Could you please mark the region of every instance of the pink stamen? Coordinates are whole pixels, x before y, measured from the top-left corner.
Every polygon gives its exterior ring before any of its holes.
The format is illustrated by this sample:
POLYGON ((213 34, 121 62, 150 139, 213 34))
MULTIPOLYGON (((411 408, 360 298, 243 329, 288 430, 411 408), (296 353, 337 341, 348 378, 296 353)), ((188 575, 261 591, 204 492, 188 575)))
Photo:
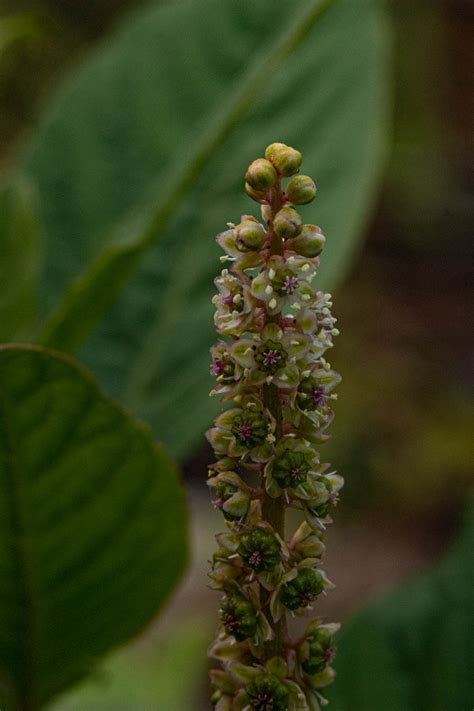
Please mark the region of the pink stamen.
POLYGON ((270 351, 265 351, 263 354, 263 362, 265 366, 268 366, 276 364, 280 358, 280 354, 278 351, 274 350, 268 350, 270 351))
POLYGON ((248 425, 241 425, 239 428, 239 435, 242 439, 246 439, 250 437, 252 434, 252 428, 248 425))
POLYGON ((298 278, 295 276, 286 276, 283 284, 282 288, 286 293, 291 294, 294 292, 298 285, 298 278))

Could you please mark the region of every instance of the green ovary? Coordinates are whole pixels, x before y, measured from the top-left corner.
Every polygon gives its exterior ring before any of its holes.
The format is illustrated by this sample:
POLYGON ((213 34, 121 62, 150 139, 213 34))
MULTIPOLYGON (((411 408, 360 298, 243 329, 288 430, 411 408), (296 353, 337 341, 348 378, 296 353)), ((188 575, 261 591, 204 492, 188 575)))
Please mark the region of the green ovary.
POLYGON ((237 441, 246 448, 251 449, 264 443, 268 432, 266 419, 259 413, 254 413, 249 411, 235 416, 233 421, 231 430, 237 441))
POLYGON ((226 597, 221 607, 221 620, 227 633, 234 636, 237 641, 242 641, 255 635, 258 621, 255 608, 251 602, 241 595, 233 594, 226 597))
POLYGON ((246 691, 251 707, 255 711, 286 711, 288 708, 288 703, 289 691, 288 687, 275 676, 271 674, 262 674, 258 676, 247 686, 246 691))
POLYGON ((322 672, 329 663, 334 659, 335 653, 335 649, 332 644, 332 635, 330 631, 324 628, 316 630, 307 641, 309 649, 309 657, 302 663, 302 667, 305 672, 312 675, 322 672))
POLYGON ((244 563, 258 573, 271 570, 280 562, 280 545, 274 536, 268 531, 261 529, 256 529, 248 533, 241 534, 238 551, 244 563))
POLYGON ((273 477, 282 488, 288 487, 293 488, 306 481, 308 472, 310 468, 310 463, 308 455, 303 452, 295 451, 287 451, 276 459, 273 466, 273 477))
POLYGON ((302 568, 296 577, 285 585, 283 587, 281 596, 281 600, 284 606, 291 610, 296 610, 300 608, 308 607, 324 589, 324 582, 323 578, 319 572, 310 568, 302 568))
POLYGON ((282 345, 276 341, 268 340, 263 345, 258 347, 255 353, 255 360, 260 370, 268 373, 272 375, 285 366, 288 356, 282 345))

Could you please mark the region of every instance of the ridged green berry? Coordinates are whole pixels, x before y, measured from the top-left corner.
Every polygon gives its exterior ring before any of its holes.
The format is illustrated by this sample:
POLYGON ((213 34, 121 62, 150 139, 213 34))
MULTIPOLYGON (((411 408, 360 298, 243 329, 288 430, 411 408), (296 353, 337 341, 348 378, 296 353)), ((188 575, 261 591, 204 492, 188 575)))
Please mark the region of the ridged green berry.
POLYGON ((294 579, 291 580, 283 586, 281 594, 281 603, 290 610, 295 610, 308 607, 324 589, 324 578, 318 571, 311 568, 302 568, 294 579))
POLYGON ((237 641, 241 641, 253 637, 257 630, 258 621, 257 612, 252 602, 239 593, 227 594, 222 603, 220 613, 221 620, 227 633, 234 636, 237 641))
POLYGON ((256 676, 245 689, 249 702, 250 708, 256 711, 287 711, 289 698, 289 687, 275 675, 268 673, 263 673, 256 676))
POLYGON ((315 630, 305 641, 304 645, 306 649, 307 658, 302 663, 302 668, 307 674, 314 675, 323 671, 327 665, 331 663, 334 659, 336 650, 333 644, 333 635, 331 631, 323 627, 315 630))
POLYGON ((324 235, 318 226, 310 224, 303 225, 300 233, 293 239, 289 242, 287 246, 301 255, 309 258, 313 258, 319 255, 322 251, 325 245, 326 240, 324 235))
POLYGON ((273 477, 282 488, 294 488, 305 482, 309 471, 311 467, 311 459, 306 452, 294 451, 288 449, 282 454, 275 459, 273 466, 273 477))
POLYGON ((261 191, 267 190, 273 186, 277 179, 277 173, 271 162, 265 159, 261 158, 252 162, 247 171, 246 176, 246 182, 256 190, 261 191))
POLYGON ((302 219, 298 212, 293 207, 283 207, 275 216, 273 222, 273 230, 281 239, 288 239, 296 236, 301 232, 302 226, 302 219))
POLYGON ((233 417, 231 432, 239 443, 249 449, 251 449, 264 443, 268 433, 268 424, 266 419, 261 413, 250 410, 242 410, 233 417))
POLYGON ((309 176, 297 175, 292 177, 288 183, 286 189, 286 195, 289 201, 295 204, 301 205, 309 203, 314 199, 317 190, 314 181, 309 176))
POLYGON ((258 573, 272 570, 280 561, 280 544, 271 532, 262 528, 257 528, 250 532, 241 534, 238 551, 244 563, 258 573))

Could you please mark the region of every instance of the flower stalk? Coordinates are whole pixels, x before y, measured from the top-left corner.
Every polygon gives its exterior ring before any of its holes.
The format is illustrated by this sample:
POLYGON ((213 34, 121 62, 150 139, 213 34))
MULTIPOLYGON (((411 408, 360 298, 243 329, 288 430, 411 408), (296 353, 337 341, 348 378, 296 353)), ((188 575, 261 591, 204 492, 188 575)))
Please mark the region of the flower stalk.
POLYGON ((218 293, 214 296, 216 330, 222 338, 213 346, 211 371, 217 382, 210 394, 231 405, 218 416, 207 436, 217 459, 210 467, 208 484, 212 491, 214 506, 222 511, 228 531, 217 535, 218 549, 214 555, 210 575, 214 587, 222 592, 219 632, 208 653, 221 667, 211 671, 212 701, 216 711, 317 711, 327 702, 320 691, 333 680, 334 635, 339 626, 314 617, 299 640, 288 635, 288 621, 294 615, 306 615, 322 592, 333 587, 321 567, 324 550, 323 535, 344 480, 321 461, 317 447, 329 437, 326 431, 333 418, 334 389, 341 379, 324 357, 338 332, 331 311, 331 296, 312 286, 326 238, 318 226, 304 223, 294 206, 312 202, 317 190, 311 177, 299 174, 302 153, 284 144, 274 143, 247 169, 245 192, 260 205, 264 225, 251 215, 243 215, 239 224, 233 224, 216 238, 225 253, 220 259, 228 265, 215 280, 218 293), (303 519, 296 530, 286 532, 285 521, 287 508, 298 509, 303 519))
MULTIPOLYGON (((276 498, 269 496, 265 489, 264 475, 262 471, 262 487, 263 491, 262 508, 262 519, 269 523, 283 541, 285 537, 285 509, 284 502, 281 497, 276 498)), ((282 207, 281 182, 279 176, 271 193, 268 214, 268 238, 270 255, 283 255, 283 240, 273 231, 273 220, 282 207)), ((273 383, 264 383, 263 388, 263 402, 275 420, 275 440, 281 439, 283 426, 282 417, 282 406, 277 385, 273 383)), ((263 656, 267 658, 280 655, 284 652, 284 638, 287 633, 285 616, 273 624, 274 638, 265 643, 263 656)), ((265 607, 270 597, 270 592, 262 588, 262 606, 265 607)), ((280 315, 276 314, 268 317, 268 321, 278 323, 280 315)))

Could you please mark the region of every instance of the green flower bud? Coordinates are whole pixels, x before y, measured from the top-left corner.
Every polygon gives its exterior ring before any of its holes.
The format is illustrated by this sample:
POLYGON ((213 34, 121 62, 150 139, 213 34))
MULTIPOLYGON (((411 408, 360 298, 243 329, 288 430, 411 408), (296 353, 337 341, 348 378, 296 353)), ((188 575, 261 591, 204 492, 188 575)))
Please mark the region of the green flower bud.
POLYGON ((324 519, 328 516, 338 503, 338 493, 332 494, 326 486, 328 494, 325 501, 321 501, 321 497, 325 496, 324 492, 321 492, 319 500, 313 501, 312 500, 308 501, 308 505, 307 509, 308 513, 320 519, 324 519))
POLYGON ((316 194, 316 186, 313 180, 308 176, 298 175, 291 178, 286 187, 286 195, 289 201, 295 204, 301 205, 306 204, 312 201, 316 194))
POLYGON ((244 563, 258 573, 272 570, 280 561, 280 544, 271 532, 262 528, 257 528, 252 531, 241 535, 238 551, 244 563))
POLYGON ((333 509, 337 506, 339 499, 339 492, 344 484, 343 478, 334 472, 320 478, 319 482, 323 484, 326 491, 326 495, 324 495, 324 490, 319 492, 318 497, 314 500, 307 501, 307 512, 312 515, 320 519, 323 519, 330 515, 333 509))
POLYGON ((234 495, 239 489, 235 486, 222 480, 218 480, 215 485, 215 493, 219 500, 222 500, 222 503, 226 501, 234 495))
POLYGON ((248 196, 258 203, 262 204, 266 202, 266 195, 265 191, 255 190, 247 181, 245 184, 245 190, 248 196))
POLYGON ((279 656, 275 656, 268 660, 265 664, 265 668, 267 672, 272 674, 281 680, 285 679, 288 675, 288 664, 283 658, 279 656))
POLYGON ((274 162, 276 156, 281 154, 281 152, 286 150, 290 147, 283 143, 275 142, 266 147, 265 153, 265 158, 269 161, 274 162))
POLYGON ((305 520, 297 530, 293 536, 290 545, 292 553, 295 559, 302 560, 305 558, 321 558, 325 550, 325 547, 322 541, 322 531, 318 529, 318 532, 313 530, 305 520))
POLYGON ((274 185, 277 179, 277 174, 272 164, 266 159, 261 158, 252 162, 247 171, 246 176, 246 181, 253 189, 260 191, 266 191, 274 185))
POLYGON ((290 692, 288 686, 275 675, 268 673, 263 673, 256 676, 245 689, 249 702, 250 708, 256 711, 287 711, 290 692))
POLYGON ((308 453, 299 451, 286 450, 283 454, 277 457, 274 462, 272 471, 273 477, 282 488, 294 488, 306 481, 311 465, 311 458, 308 453))
POLYGON ((237 641, 241 641, 253 637, 257 631, 258 621, 257 612, 253 604, 249 600, 239 593, 227 594, 222 603, 220 613, 221 620, 227 633, 234 636, 237 641))
POLYGON ((248 513, 251 501, 251 493, 240 478, 238 474, 232 471, 225 471, 215 476, 211 477, 207 483, 212 492, 212 501, 213 505, 217 510, 221 511, 225 519, 230 522, 237 521, 242 521, 248 513))
POLYGON ((243 491, 233 484, 221 480, 217 480, 214 485, 215 497, 213 503, 216 509, 221 510, 225 519, 229 521, 239 520, 247 514, 250 501, 250 496, 247 492, 243 491))
POLYGON ((325 586, 325 582, 324 578, 319 571, 311 568, 302 568, 294 579, 291 580, 283 586, 281 594, 281 601, 284 606, 290 610, 296 610, 300 608, 305 608, 312 604, 317 597, 323 590, 325 586))
POLYGON ((284 239, 288 239, 294 237, 300 233, 302 228, 302 221, 301 217, 295 209, 290 207, 284 207, 275 215, 273 222, 273 230, 278 236, 284 239))
POLYGON ((242 252, 261 249, 264 245, 266 233, 264 227, 254 219, 245 219, 235 227, 236 243, 238 249, 242 252))
POLYGON ((249 508, 251 496, 247 492, 239 491, 225 503, 222 508, 223 515, 226 520, 240 520, 246 515, 249 508))
POLYGON ((311 512, 316 516, 321 519, 326 518, 335 504, 329 499, 323 503, 313 507, 311 507, 311 512))
POLYGON ((288 356, 281 343, 271 340, 267 340, 264 344, 258 347, 255 351, 254 357, 259 369, 273 375, 280 369, 285 366, 288 356))
POLYGON ((313 258, 319 255, 322 251, 325 245, 326 239, 320 228, 314 225, 308 224, 303 225, 300 233, 294 238, 289 241, 286 246, 301 255, 309 258, 313 258))
POLYGON ((323 671, 327 665, 331 663, 335 657, 336 648, 333 644, 333 633, 327 628, 322 627, 315 630, 305 641, 302 646, 303 654, 306 657, 302 663, 302 668, 307 674, 314 675, 323 671))
POLYGON ((302 159, 302 154, 293 148, 281 143, 273 143, 268 146, 265 152, 267 160, 271 161, 280 175, 287 177, 293 175, 299 171, 302 159))

